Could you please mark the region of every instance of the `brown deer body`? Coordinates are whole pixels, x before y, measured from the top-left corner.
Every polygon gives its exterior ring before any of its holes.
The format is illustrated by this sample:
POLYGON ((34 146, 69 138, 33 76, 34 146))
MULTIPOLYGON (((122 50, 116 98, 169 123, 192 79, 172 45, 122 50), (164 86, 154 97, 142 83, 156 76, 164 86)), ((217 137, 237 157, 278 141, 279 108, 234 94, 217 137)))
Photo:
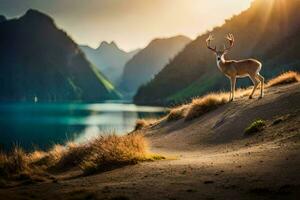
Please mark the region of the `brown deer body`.
POLYGON ((215 53, 219 70, 226 76, 230 79, 231 84, 230 101, 234 100, 236 84, 236 79, 238 78, 249 77, 252 81, 254 85, 254 87, 249 97, 250 99, 254 96, 253 95, 259 84, 260 82, 261 86, 261 89, 260 98, 262 98, 264 94, 264 77, 259 74, 260 71, 262 67, 262 64, 258 61, 254 59, 237 60, 226 60, 225 58, 225 54, 229 52, 229 51, 233 46, 234 42, 234 38, 232 34, 229 34, 226 38, 230 43, 230 47, 226 48, 224 44, 224 49, 220 51, 218 51, 215 46, 214 48, 210 47, 210 43, 213 39, 214 38, 210 35, 206 41, 207 47, 207 48, 211 50, 215 53))

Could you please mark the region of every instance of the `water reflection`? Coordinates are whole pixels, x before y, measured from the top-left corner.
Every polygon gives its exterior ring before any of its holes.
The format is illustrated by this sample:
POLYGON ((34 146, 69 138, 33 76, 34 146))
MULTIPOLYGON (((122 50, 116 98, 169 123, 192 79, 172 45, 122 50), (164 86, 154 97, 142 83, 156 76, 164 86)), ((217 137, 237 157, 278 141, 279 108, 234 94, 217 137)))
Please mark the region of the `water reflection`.
POLYGON ((2 148, 6 150, 10 148, 13 143, 17 143, 27 149, 31 149, 35 147, 46 149, 50 147, 55 143, 63 143, 67 140, 74 140, 83 142, 96 136, 102 133, 113 132, 117 134, 123 134, 132 130, 138 118, 142 118, 159 117, 165 113, 166 109, 158 107, 138 106, 132 104, 110 103, 104 103, 100 104, 0 104, 0 143, 2 148))

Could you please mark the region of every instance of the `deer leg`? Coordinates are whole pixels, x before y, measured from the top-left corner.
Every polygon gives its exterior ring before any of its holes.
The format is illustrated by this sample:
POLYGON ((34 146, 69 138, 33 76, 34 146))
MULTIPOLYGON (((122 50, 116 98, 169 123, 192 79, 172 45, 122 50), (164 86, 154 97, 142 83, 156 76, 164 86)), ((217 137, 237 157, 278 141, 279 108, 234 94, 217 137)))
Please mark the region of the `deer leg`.
POLYGON ((258 86, 258 83, 259 81, 255 79, 257 78, 250 76, 250 78, 252 81, 254 85, 254 87, 249 97, 249 99, 252 99, 253 97, 253 95, 258 86))
POLYGON ((258 73, 257 77, 259 80, 261 84, 261 91, 260 98, 263 98, 264 94, 264 77, 259 74, 258 73))
POLYGON ((232 96, 231 97, 231 101, 233 101, 235 96, 236 81, 236 77, 231 77, 231 90, 232 96))
POLYGON ((232 97, 232 83, 233 85, 232 80, 230 77, 230 92, 229 101, 231 101, 232 97))

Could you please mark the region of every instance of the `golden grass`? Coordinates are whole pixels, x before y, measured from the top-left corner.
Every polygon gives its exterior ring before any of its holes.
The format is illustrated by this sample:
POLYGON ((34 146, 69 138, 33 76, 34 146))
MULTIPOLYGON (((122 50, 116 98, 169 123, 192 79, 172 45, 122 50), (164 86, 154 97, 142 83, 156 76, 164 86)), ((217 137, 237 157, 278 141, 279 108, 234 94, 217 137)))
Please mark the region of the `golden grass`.
POLYGON ((145 128, 153 125, 159 122, 159 120, 154 118, 150 118, 148 119, 139 119, 137 120, 135 125, 135 129, 134 129, 135 131, 144 129, 145 128))
POLYGON ((289 84, 297 82, 300 82, 300 74, 298 72, 292 71, 287 71, 289 72, 285 72, 278 76, 272 79, 268 82, 267 87, 271 87, 280 85, 289 84))
POLYGON ((189 105, 183 105, 172 109, 171 110, 167 116, 167 118, 166 116, 167 121, 171 122, 172 121, 176 121, 185 117, 186 113, 186 111, 189 105))
POLYGON ((29 155, 34 155, 37 157, 31 162, 31 166, 37 166, 45 168, 50 168, 56 166, 62 158, 66 153, 66 147, 65 147, 61 145, 55 145, 47 152, 35 151, 29 155))
POLYGON ((28 155, 29 158, 31 163, 34 163, 44 158, 47 154, 46 152, 38 150, 37 150, 33 152, 28 155))
POLYGON ((68 143, 63 151, 60 152, 60 154, 59 159, 55 160, 57 161, 53 163, 52 168, 53 169, 59 170, 61 171, 65 171, 69 169, 77 166, 81 164, 86 156, 88 156, 91 152, 92 148, 90 145, 86 144, 79 145, 79 144, 72 143, 68 143))
MULTIPOLYGON (((211 93, 204 96, 193 99, 191 103, 182 105, 172 109, 171 110, 170 112, 166 117, 167 122, 176 121, 180 119, 185 119, 186 121, 194 119, 208 112, 217 108, 222 105, 223 105, 228 102, 229 97, 229 93, 223 92, 220 92, 216 93, 211 93)), ((237 89, 236 94, 237 98, 242 97, 246 95, 249 95, 249 90, 243 89, 237 89)))
POLYGON ((185 117, 186 120, 191 120, 196 118, 210 111, 215 109, 221 105, 222 105, 228 102, 228 93, 221 92, 219 93, 212 93, 204 96, 204 97, 193 99, 192 103, 191 103, 187 112, 187 114, 185 117))
MULTIPOLYGON (((185 119, 186 121, 194 119, 201 116, 206 113, 211 111, 228 102, 230 93, 228 92, 220 92, 216 93, 212 93, 193 99, 191 103, 182 105, 174 108, 170 110, 169 114, 165 117, 168 122, 180 120, 178 119, 185 119)), ((249 96, 251 92, 251 88, 243 89, 240 88, 236 90, 235 94, 236 98, 243 98, 241 97, 249 96)))
POLYGON ((10 154, 6 154, 2 153, 0 155, 0 176, 2 177, 9 178, 16 175, 29 171, 29 159, 25 152, 19 147, 17 145, 10 154))
POLYGON ((146 158, 146 154, 147 144, 143 136, 139 134, 132 134, 124 136, 118 136, 114 135, 104 136, 98 138, 91 142, 88 146, 90 146, 91 150, 89 154, 83 161, 80 165, 81 169, 86 173, 90 174, 96 171, 110 169, 108 168, 129 164, 133 164, 143 160, 146 158))
POLYGON ((20 147, 16 147, 11 153, 0 153, 0 178, 10 179, 13 177, 22 175, 28 177, 28 178, 48 172, 56 171, 65 171, 74 168, 81 169, 84 173, 88 174, 103 170, 108 170, 120 166, 130 164, 134 164, 141 161, 151 161, 165 159, 162 156, 149 154, 147 151, 148 147, 145 139, 142 134, 130 134, 122 136, 113 135, 113 134, 111 135, 107 135, 101 136, 85 144, 68 143, 64 146, 60 145, 56 145, 47 152, 41 151, 36 151, 29 153, 24 152, 20 147))

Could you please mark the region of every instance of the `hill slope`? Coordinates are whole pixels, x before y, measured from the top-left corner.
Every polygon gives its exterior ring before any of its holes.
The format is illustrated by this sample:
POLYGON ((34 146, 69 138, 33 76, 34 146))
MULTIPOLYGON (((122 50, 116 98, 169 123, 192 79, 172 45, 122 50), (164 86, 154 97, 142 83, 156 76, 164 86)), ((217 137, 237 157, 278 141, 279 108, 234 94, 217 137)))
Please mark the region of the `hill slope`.
MULTIPOLYGON (((290 122, 290 128, 294 127, 291 122, 296 119, 299 127, 300 106, 299 102, 300 98, 300 83, 295 83, 293 84, 267 88, 265 97, 261 100, 257 99, 249 100, 247 95, 245 96, 238 97, 234 102, 228 103, 193 120, 188 120, 180 119, 173 122, 163 121, 158 124, 148 131, 147 135, 151 138, 153 146, 161 148, 179 150, 193 149, 206 146, 210 146, 230 144, 235 142, 244 144, 244 141, 255 139, 247 136, 244 131, 252 122, 258 119, 264 119, 268 124, 263 134, 257 134, 264 137, 273 135, 276 132, 271 132, 267 129, 276 129, 277 123, 271 124, 278 119, 280 119, 278 124, 282 122, 288 126, 290 122)), ((286 135, 282 135, 282 137, 288 136, 288 131, 283 129, 282 131, 286 132, 286 135)), ((296 128, 298 135, 299 133, 298 128, 296 128)))
POLYGON ((1 93, 0 98, 1 101, 22 101, 29 102, 35 100, 46 102, 79 101, 84 101, 95 102, 108 99, 118 99, 119 97, 112 84, 92 65, 89 62, 73 40, 64 32, 58 29, 52 19, 48 16, 35 10, 28 10, 25 15, 17 19, 8 20, 0 23, 0 66, 1 70, 0 77, 0 89, 1 93))
POLYGON ((138 53, 139 49, 130 52, 126 52, 122 50, 117 46, 115 42, 108 43, 106 42, 102 42, 97 49, 94 49, 88 46, 80 46, 80 47, 90 61, 107 77, 116 85, 119 84, 120 79, 124 69, 125 64, 137 53, 138 53))
POLYGON ((128 62, 125 66, 120 85, 121 90, 126 93, 130 96, 134 95, 139 86, 146 83, 152 79, 154 75, 158 73, 169 61, 172 58, 184 48, 191 40, 184 36, 176 36, 176 37, 161 39, 156 39, 151 42, 146 48, 142 50, 137 54, 130 60, 128 62))
MULTIPOLYGON (((249 9, 228 20, 220 27, 216 27, 210 32, 214 34, 216 38, 215 44, 220 46, 225 43, 224 36, 229 32, 234 34, 236 39, 235 46, 227 57, 231 59, 240 59, 253 57, 262 61, 263 65, 262 73, 267 79, 282 71, 289 69, 300 70, 300 61, 298 55, 300 51, 299 34, 300 36, 300 14, 298 11, 300 7, 300 2, 296 0, 284 1, 286 0, 255 0, 249 9)), ((192 42, 163 69, 150 83, 145 86, 140 88, 134 99, 136 103, 143 104, 169 104, 182 102, 188 100, 192 97, 201 95, 211 90, 229 88, 229 84, 227 78, 217 70, 214 54, 205 47, 205 40, 210 33, 205 33, 192 42)), ((249 84, 249 81, 238 81, 239 85, 249 84)))

